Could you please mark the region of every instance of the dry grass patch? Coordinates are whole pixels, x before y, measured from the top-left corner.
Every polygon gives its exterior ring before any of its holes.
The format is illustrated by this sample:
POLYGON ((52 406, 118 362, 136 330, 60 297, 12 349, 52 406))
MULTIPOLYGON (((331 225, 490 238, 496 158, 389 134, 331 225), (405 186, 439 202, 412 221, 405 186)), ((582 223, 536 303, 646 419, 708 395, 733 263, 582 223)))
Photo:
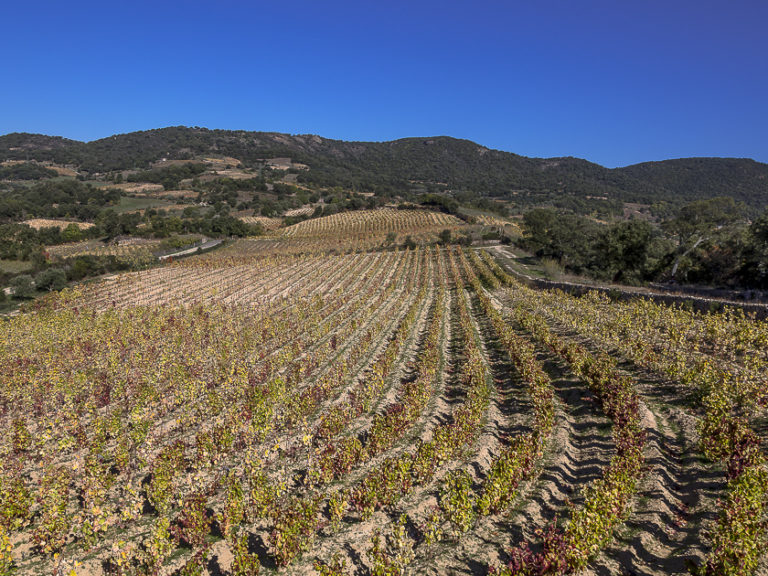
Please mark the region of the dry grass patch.
POLYGON ((74 224, 81 230, 86 230, 95 226, 93 223, 72 221, 55 219, 43 219, 40 218, 36 219, 31 219, 21 222, 36 230, 55 227, 62 230, 68 227, 69 225, 74 224))
POLYGON ((127 194, 140 195, 145 195, 151 193, 155 193, 164 191, 163 186, 159 184, 145 183, 123 183, 117 184, 109 183, 105 183, 100 186, 102 188, 116 188, 127 194))

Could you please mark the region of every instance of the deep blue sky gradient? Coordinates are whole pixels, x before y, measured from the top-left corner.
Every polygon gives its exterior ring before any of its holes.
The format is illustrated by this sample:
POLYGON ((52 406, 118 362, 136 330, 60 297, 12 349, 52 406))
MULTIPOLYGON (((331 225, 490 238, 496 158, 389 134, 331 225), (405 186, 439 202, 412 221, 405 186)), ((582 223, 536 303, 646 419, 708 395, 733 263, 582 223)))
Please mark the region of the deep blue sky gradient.
POLYGON ((207 1, 37 1, 4 3, 0 39, 0 134, 24 130, 90 141, 116 133, 175 125, 317 134, 345 140, 387 140, 411 136, 449 135, 529 156, 577 156, 609 166, 687 156, 749 157, 768 163, 768 1, 541 1, 311 1, 267 2, 207 1))

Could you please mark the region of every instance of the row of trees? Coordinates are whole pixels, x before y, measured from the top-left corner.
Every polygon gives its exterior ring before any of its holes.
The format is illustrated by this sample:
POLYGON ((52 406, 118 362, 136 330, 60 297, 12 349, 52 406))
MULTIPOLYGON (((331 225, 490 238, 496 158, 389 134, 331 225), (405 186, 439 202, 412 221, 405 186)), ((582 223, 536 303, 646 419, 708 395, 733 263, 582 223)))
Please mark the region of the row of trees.
POLYGON ((36 163, 24 162, 26 163, 12 164, 4 166, 0 166, 0 180, 39 180, 47 178, 53 178, 59 175, 56 171, 36 163))
POLYGON ((0 259, 30 261, 40 252, 43 246, 54 245, 86 239, 99 237, 104 231, 98 227, 82 230, 74 223, 63 229, 56 227, 47 227, 36 229, 24 224, 0 224, 0 259))
POLYGON ((0 259, 11 260, 31 261, 40 255, 45 246, 57 245, 65 243, 97 238, 107 241, 122 235, 137 235, 145 237, 166 238, 172 235, 197 233, 215 237, 244 236, 261 234, 261 230, 258 226, 248 225, 230 215, 225 205, 203 212, 193 207, 180 216, 168 214, 161 210, 149 210, 144 213, 118 213, 109 209, 100 212, 94 222, 96 226, 82 230, 74 223, 62 229, 57 227, 47 227, 35 229, 25 224, 15 223, 0 225, 0 259))
POLYGON ((96 220, 97 228, 103 236, 108 239, 123 235, 136 235, 145 237, 166 238, 172 235, 197 233, 213 237, 242 237, 261 234, 263 230, 258 226, 248 224, 230 215, 228 207, 222 203, 204 212, 195 207, 185 210, 181 216, 167 213, 163 210, 148 209, 144 214, 136 213, 118 214, 111 210, 103 211, 96 220))
POLYGON ((84 220, 93 220, 104 207, 117 205, 120 200, 120 190, 103 190, 76 180, 46 180, 29 187, 19 185, 0 190, 0 221, 18 221, 30 217, 49 217, 54 218, 69 217, 84 220))
POLYGON ((745 207, 728 196, 688 203, 675 216, 668 218, 657 225, 648 221, 636 219, 605 224, 590 218, 574 214, 563 214, 553 209, 541 208, 531 210, 524 215, 524 236, 519 244, 539 257, 553 260, 568 271, 600 279, 629 283, 656 281, 756 288, 768 288, 768 210, 751 222, 745 216, 745 207))

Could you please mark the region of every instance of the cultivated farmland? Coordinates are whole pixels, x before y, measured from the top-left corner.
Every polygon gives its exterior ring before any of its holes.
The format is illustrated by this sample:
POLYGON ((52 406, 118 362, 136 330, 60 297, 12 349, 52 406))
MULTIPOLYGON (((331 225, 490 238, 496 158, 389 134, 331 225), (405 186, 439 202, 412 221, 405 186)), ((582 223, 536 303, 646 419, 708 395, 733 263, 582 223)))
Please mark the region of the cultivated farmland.
POLYGON ((156 240, 133 239, 124 243, 107 245, 97 240, 92 240, 46 247, 46 251, 50 257, 64 259, 87 255, 100 256, 109 256, 139 265, 155 261, 154 251, 159 249, 162 241, 156 240))
POLYGON ((353 212, 335 214, 330 216, 304 221, 289 227, 284 231, 285 235, 291 237, 351 237, 382 236, 389 233, 404 234, 434 232, 442 229, 460 226, 464 223, 453 215, 421 210, 400 210, 389 208, 376 210, 364 210, 353 212))
POLYGON ((4 320, 0 338, 0 574, 305 574, 687 574, 765 574, 765 555, 768 326, 733 310, 706 315, 643 300, 616 302, 594 294, 580 298, 521 285, 484 250, 434 243, 441 229, 461 229, 462 222, 444 214, 384 209, 305 221, 276 237, 242 240, 209 254, 75 288, 36 302, 27 312, 4 320), (413 246, 383 241, 392 233, 412 235, 413 246))

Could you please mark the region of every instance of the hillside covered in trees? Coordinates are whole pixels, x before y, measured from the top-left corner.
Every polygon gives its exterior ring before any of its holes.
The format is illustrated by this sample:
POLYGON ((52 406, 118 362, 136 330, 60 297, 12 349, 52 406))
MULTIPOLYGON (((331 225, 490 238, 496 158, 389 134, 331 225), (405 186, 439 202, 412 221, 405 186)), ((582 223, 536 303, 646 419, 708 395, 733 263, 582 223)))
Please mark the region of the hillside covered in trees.
POLYGON ((326 139, 320 136, 172 127, 119 135, 86 143, 48 136, 15 133, 0 137, 0 159, 49 161, 76 166, 80 172, 92 174, 123 170, 146 169, 161 158, 185 160, 208 154, 219 154, 238 159, 245 166, 253 166, 266 158, 287 157, 310 168, 299 173, 298 181, 311 186, 339 186, 349 189, 386 195, 431 192, 448 192, 460 200, 504 200, 519 210, 542 204, 584 213, 620 214, 624 203, 642 204, 661 215, 687 202, 728 195, 758 213, 768 202, 768 165, 745 159, 697 158, 645 163, 616 169, 609 169, 588 161, 572 157, 541 159, 486 148, 473 142, 446 137, 409 138, 388 142, 349 142, 326 139))

